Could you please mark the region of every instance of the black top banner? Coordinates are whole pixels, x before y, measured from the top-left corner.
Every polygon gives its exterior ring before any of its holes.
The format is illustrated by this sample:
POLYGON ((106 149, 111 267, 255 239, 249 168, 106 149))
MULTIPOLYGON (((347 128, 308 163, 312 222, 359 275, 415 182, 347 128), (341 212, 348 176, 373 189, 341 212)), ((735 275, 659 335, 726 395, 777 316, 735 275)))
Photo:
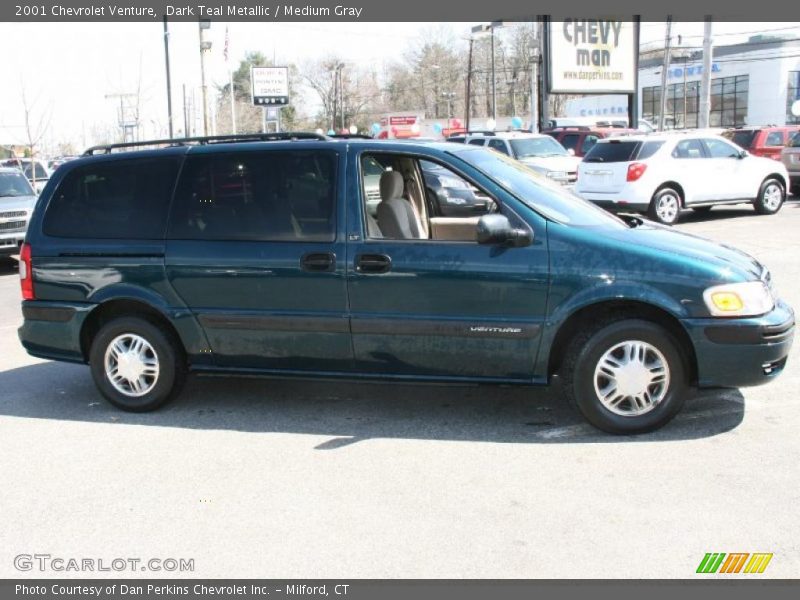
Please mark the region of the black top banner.
POLYGON ((643 21, 664 21, 669 14, 676 21, 702 21, 707 14, 717 21, 783 21, 800 20, 800 3, 783 0, 760 0, 756 2, 732 2, 728 0, 672 0, 668 2, 644 2, 640 0, 573 0, 568 3, 558 0, 491 0, 460 0, 456 2, 432 2, 428 0, 404 0, 400 3, 381 0, 341 0, 337 2, 306 0, 295 3, 272 0, 241 0, 222 2, 218 0, 189 0, 185 2, 158 0, 13 0, 0 4, 0 21, 27 22, 158 21, 165 17, 174 21, 196 21, 204 19, 229 22, 245 21, 332 22, 443 22, 526 21, 535 19, 539 15, 549 15, 555 21, 584 16, 613 16, 618 19, 639 14, 643 21))

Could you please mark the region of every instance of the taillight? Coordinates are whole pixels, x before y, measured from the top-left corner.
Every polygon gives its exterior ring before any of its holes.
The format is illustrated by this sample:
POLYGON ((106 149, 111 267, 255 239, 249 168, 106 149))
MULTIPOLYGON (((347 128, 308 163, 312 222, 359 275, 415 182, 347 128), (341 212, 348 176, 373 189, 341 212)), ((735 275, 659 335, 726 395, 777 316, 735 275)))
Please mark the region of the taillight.
POLYGON ((32 271, 31 256, 30 245, 23 243, 20 250, 19 269, 22 296, 24 300, 34 300, 35 298, 33 286, 32 271))
POLYGON ((637 181, 644 173, 647 167, 646 163, 636 163, 636 162, 629 165, 627 173, 627 181, 632 182, 637 181))

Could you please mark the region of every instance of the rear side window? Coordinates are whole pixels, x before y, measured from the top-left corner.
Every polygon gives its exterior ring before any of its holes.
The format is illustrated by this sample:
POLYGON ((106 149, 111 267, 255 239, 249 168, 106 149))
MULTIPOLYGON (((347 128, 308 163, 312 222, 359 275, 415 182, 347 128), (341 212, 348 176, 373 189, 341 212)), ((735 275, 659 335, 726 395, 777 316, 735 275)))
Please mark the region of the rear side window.
POLYGON ((652 141, 648 142, 644 142, 637 156, 638 159, 646 159, 651 157, 664 145, 664 141, 652 141))
POLYGON ((485 139, 481 138, 474 138, 467 141, 468 145, 474 145, 483 146, 485 141, 485 139))
POLYGON ((790 142, 790 146, 794 148, 800 147, 800 132, 796 132, 798 133, 795 133, 790 142))
POLYGON ((489 147, 508 155, 509 153, 506 144, 503 140, 499 139, 491 139, 488 143, 489 147))
POLYGON ((335 237, 336 153, 327 151, 271 151, 189 157, 183 170, 176 192, 169 233, 170 239, 262 241, 333 241, 335 237))
POLYGON ((756 130, 736 130, 734 131, 727 131, 723 133, 723 136, 742 148, 745 149, 750 149, 756 134, 756 130))
POLYGON ((686 139, 678 142, 675 147, 672 153, 672 158, 683 159, 700 159, 705 158, 705 154, 703 145, 699 139, 686 139))
POLYGON ((583 161, 590 162, 611 163, 632 161, 641 143, 637 141, 615 141, 597 143, 591 149, 583 161))
POLYGON ((779 131, 773 131, 768 134, 766 138, 765 146, 780 146, 784 145, 784 141, 783 132, 779 131))
POLYGON ((169 203, 177 174, 178 162, 176 158, 152 159, 120 160, 100 162, 75 169, 66 175, 53 196, 44 218, 43 231, 47 236, 71 238, 118 239, 163 239, 169 203))

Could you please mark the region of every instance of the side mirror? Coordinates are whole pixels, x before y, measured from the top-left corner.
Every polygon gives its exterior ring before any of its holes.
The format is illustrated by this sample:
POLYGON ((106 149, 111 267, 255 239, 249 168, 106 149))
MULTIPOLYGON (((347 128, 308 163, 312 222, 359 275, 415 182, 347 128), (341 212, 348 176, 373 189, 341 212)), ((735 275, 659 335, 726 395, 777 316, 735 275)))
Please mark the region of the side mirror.
POLYGON ((748 156, 748 152, 745 150, 741 150, 738 154, 738 158, 741 159, 742 159, 748 156))
POLYGON ((567 151, 570 156, 575 156, 575 150, 573 148, 569 148, 567 151))
POLYGON ((499 244, 514 247, 522 247, 530 245, 534 239, 532 233, 529 229, 514 228, 506 216, 501 214, 488 214, 481 217, 478 221, 476 229, 476 237, 479 244, 499 244))

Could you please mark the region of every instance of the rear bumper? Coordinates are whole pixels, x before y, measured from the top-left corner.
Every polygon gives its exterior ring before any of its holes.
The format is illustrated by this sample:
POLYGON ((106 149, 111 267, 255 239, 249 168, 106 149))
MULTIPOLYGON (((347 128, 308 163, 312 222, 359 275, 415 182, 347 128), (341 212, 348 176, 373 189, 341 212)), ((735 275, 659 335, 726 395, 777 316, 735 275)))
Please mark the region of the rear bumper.
POLYGON ((19 339, 27 352, 33 356, 49 359, 83 363, 85 359, 80 344, 80 332, 87 315, 94 305, 90 304, 63 303, 44 301, 23 301, 22 306, 24 323, 18 330, 19 339))
POLYGON ((584 199, 590 201, 600 207, 612 212, 646 212, 649 206, 649 202, 643 199, 633 198, 629 200, 618 194, 605 194, 585 192, 581 192, 576 189, 575 193, 584 199))
POLYGON ((729 319, 686 319, 683 323, 694 345, 697 362, 699 387, 744 387, 764 384, 775 378, 784 368, 792 345, 795 328, 794 312, 787 304, 780 302, 773 311, 760 317, 729 319))

